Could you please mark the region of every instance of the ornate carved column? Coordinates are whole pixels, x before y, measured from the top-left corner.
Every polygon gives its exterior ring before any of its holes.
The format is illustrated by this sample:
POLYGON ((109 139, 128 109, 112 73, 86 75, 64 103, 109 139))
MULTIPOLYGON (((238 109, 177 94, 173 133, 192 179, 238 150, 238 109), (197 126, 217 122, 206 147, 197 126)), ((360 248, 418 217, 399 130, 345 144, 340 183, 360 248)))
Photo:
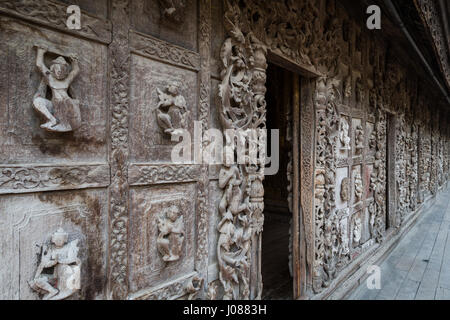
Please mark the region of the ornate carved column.
MULTIPOLYGON (((198 40, 199 44, 199 51, 201 59, 200 71, 199 112, 199 119, 202 125, 202 131, 205 132, 209 129, 211 81, 210 60, 211 55, 210 51, 211 41, 211 0, 202 0, 198 3, 200 7, 199 32, 198 40)), ((196 268, 202 279, 207 279, 208 263, 208 225, 209 202, 208 204, 209 174, 208 165, 204 164, 200 168, 200 178, 198 182, 198 187, 199 193, 197 202, 198 208, 198 228, 203 231, 199 234, 203 235, 198 239, 197 246, 197 264, 196 268)), ((208 141, 202 141, 204 147, 208 141)), ((204 281, 205 285, 208 282, 204 281)))
POLYGON ((321 292, 323 287, 326 287, 335 276, 336 266, 335 256, 336 250, 333 249, 332 238, 337 236, 333 232, 337 232, 335 217, 335 188, 336 172, 335 157, 336 141, 338 133, 339 121, 339 116, 336 107, 336 99, 338 95, 336 91, 336 87, 332 80, 328 80, 325 78, 320 78, 316 83, 316 95, 315 99, 316 117, 316 162, 315 185, 315 255, 313 265, 313 289, 315 293, 321 292))
POLYGON ((111 10, 111 20, 113 25, 112 42, 109 47, 110 67, 111 82, 110 87, 110 131, 111 141, 109 154, 111 166, 111 184, 109 189, 110 207, 109 236, 109 262, 108 285, 108 299, 126 299, 128 294, 128 195, 129 189, 127 171, 127 165, 129 153, 128 146, 129 77, 130 64, 129 41, 128 37, 129 25, 129 0, 113 0, 111 10))
POLYGON ((376 211, 374 225, 374 233, 373 235, 378 243, 380 243, 384 240, 386 208, 386 138, 387 134, 386 113, 381 107, 383 104, 380 97, 376 118, 376 153, 375 158, 374 171, 371 176, 370 187, 374 192, 375 208, 376 211))
POLYGON ((219 86, 220 108, 220 119, 226 136, 225 157, 225 164, 219 172, 219 186, 224 190, 219 207, 220 221, 218 226, 219 236, 217 251, 219 266, 219 277, 224 289, 224 299, 251 299, 260 298, 262 291, 261 266, 261 234, 263 226, 264 194, 263 186, 266 139, 265 129, 266 117, 265 87, 266 77, 266 47, 250 32, 245 32, 240 23, 240 11, 238 5, 227 4, 225 19, 225 26, 230 37, 225 40, 221 52, 223 68, 221 75, 222 82, 219 86), (248 139, 250 151, 246 151, 244 163, 235 164, 236 144, 242 143, 242 139, 248 139), (257 159, 251 159, 251 150, 257 154, 257 159))

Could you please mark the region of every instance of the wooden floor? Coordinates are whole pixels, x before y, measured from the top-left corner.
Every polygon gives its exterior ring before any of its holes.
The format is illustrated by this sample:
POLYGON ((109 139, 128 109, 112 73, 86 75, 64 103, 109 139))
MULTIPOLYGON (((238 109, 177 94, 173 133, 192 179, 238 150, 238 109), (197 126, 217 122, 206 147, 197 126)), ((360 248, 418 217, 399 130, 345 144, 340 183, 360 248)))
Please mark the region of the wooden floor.
POLYGON ((416 224, 400 242, 381 265, 381 290, 368 290, 365 280, 351 295, 349 299, 356 300, 450 300, 450 205, 450 189, 447 189, 437 196, 435 205, 423 212, 416 224))
POLYGON ((293 289, 292 290, 293 281, 290 276, 288 262, 289 248, 289 218, 276 219, 272 219, 266 214, 266 220, 264 224, 264 228, 262 244, 262 266, 263 288, 263 300, 288 300, 292 299, 293 289))

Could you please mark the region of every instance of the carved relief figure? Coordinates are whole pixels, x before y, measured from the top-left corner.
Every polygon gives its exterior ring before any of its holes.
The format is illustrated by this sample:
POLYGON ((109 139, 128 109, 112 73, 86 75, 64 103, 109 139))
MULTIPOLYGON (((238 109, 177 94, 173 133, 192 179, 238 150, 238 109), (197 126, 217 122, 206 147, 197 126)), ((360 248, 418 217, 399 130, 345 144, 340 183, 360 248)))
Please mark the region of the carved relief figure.
POLYGON ((363 129, 361 125, 357 125, 355 131, 355 138, 356 146, 355 146, 357 150, 360 150, 364 148, 364 133, 363 129))
POLYGON ((365 94, 363 86, 363 83, 361 77, 358 77, 355 84, 356 88, 356 99, 358 103, 359 103, 363 102, 365 98, 365 94))
POLYGON ((342 203, 343 202, 345 202, 349 200, 349 178, 345 177, 346 178, 342 179, 341 186, 340 195, 342 203))
POLYGON ((360 219, 359 215, 356 215, 353 222, 353 246, 356 247, 360 244, 361 236, 362 225, 361 218, 360 219))
POLYGON ((348 76, 345 81, 344 86, 345 84, 344 93, 344 97, 349 101, 352 96, 352 81, 351 76, 348 76))
POLYGON ((218 225, 218 230, 220 234, 218 241, 218 259, 220 271, 219 277, 224 289, 224 300, 240 299, 239 296, 248 297, 249 291, 247 278, 247 274, 249 267, 248 255, 250 247, 251 232, 248 218, 249 208, 249 197, 243 199, 244 193, 242 174, 236 165, 232 165, 224 164, 219 173, 219 187, 225 190, 219 205, 219 211, 221 219, 218 225), (241 291, 241 281, 243 293, 241 291))
POLYGON ((350 144, 349 129, 349 125, 346 119, 344 118, 342 118, 340 122, 340 128, 339 137, 341 144, 341 148, 339 148, 343 151, 350 150, 351 148, 350 144))
POLYGON ((78 58, 74 55, 70 58, 72 62, 72 70, 64 57, 60 56, 51 62, 50 69, 45 65, 44 58, 47 49, 42 47, 37 47, 37 53, 36 64, 38 69, 42 75, 42 79, 38 89, 33 98, 33 106, 36 111, 45 118, 47 122, 41 125, 42 128, 52 132, 68 132, 78 128, 81 124, 81 118, 79 104, 79 100, 74 99, 69 95, 68 91, 71 84, 78 74, 79 70, 78 58), (47 85, 51 90, 51 100, 47 99, 47 85))
POLYGON ((44 294, 43 300, 61 300, 70 296, 80 289, 80 274, 81 262, 78 256, 78 239, 72 241, 68 244, 68 234, 64 230, 60 228, 51 237, 51 241, 50 245, 44 244, 41 249, 41 259, 33 280, 29 281, 30 287, 39 293, 44 294))
POLYGON ((356 173, 354 180, 355 194, 355 203, 356 203, 362 200, 363 190, 363 184, 360 172, 356 173))
POLYGON ((177 206, 171 206, 166 209, 159 215, 157 224, 159 233, 157 240, 157 244, 158 250, 165 262, 171 262, 179 260, 182 251, 182 247, 184 239, 184 220, 177 206))
POLYGON ((198 277, 194 277, 188 283, 185 289, 185 291, 188 295, 187 300, 196 300, 198 295, 198 294, 203 286, 204 280, 204 279, 198 277))
POLYGON ((373 238, 376 236, 374 228, 375 224, 376 212, 375 204, 373 202, 369 205, 368 209, 369 215, 369 229, 371 238, 373 238))
POLYGON ((340 219, 339 224, 339 233, 338 231, 339 239, 339 247, 338 254, 339 260, 338 265, 339 267, 346 264, 345 263, 349 261, 350 255, 349 257, 350 252, 349 243, 348 230, 347 221, 348 221, 346 217, 348 213, 348 208, 343 211, 347 214, 342 218, 340 219))
POLYGON ((371 151, 375 151, 376 149, 376 131, 374 130, 372 130, 370 134, 369 141, 369 147, 371 151))
POLYGON ((165 18, 171 21, 176 23, 180 23, 183 22, 186 4, 186 0, 159 0, 160 9, 161 11, 161 15, 165 18))
POLYGON ((180 129, 187 129, 187 118, 189 113, 187 109, 185 98, 179 93, 180 87, 178 83, 173 82, 168 85, 165 92, 163 92, 159 89, 157 89, 159 101, 156 110, 157 122, 160 127, 166 134, 173 135, 179 134, 180 129))

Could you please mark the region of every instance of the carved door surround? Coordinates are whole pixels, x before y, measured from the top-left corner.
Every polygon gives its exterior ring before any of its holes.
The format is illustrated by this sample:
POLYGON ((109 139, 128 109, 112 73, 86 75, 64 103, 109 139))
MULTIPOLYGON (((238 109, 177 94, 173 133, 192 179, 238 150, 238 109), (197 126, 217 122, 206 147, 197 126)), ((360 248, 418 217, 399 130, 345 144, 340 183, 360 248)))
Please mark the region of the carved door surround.
MULTIPOLYGON (((319 77, 320 73, 298 59, 292 59, 276 49, 269 46, 261 40, 250 30, 242 28, 239 19, 239 6, 226 1, 225 26, 229 37, 223 43, 221 53, 222 66, 221 83, 219 87, 220 109, 220 118, 223 130, 230 129, 265 129, 266 103, 264 97, 266 76, 267 60, 297 74, 293 79, 293 206, 293 247, 294 283, 294 298, 300 298, 306 293, 307 277, 307 264, 311 262, 313 254, 312 233, 313 155, 314 109, 312 95, 315 82, 314 77, 319 77), (244 116, 239 117, 234 113, 239 109, 244 116), (298 74, 306 77, 300 81, 298 74), (250 98, 244 100, 239 99, 245 96, 250 98)), ((241 219, 249 219, 249 225, 243 225, 236 219, 226 218, 231 210, 226 192, 232 183, 232 178, 219 183, 224 193, 219 209, 220 220, 218 229, 221 235, 218 242, 219 277, 225 292, 223 299, 261 299, 263 283, 261 276, 261 236, 263 223, 264 193, 262 182, 264 178, 264 168, 260 163, 252 169, 248 164, 234 167, 222 166, 221 175, 239 177, 244 181, 238 186, 242 194, 235 200, 241 203, 241 219), (245 238, 244 244, 237 245, 226 233, 226 223, 229 227, 239 229, 243 234, 250 233, 251 237, 245 238), (230 247, 234 246, 235 252, 249 250, 247 254, 239 256, 239 265, 247 266, 243 268, 233 268, 228 262, 232 254, 230 247), (234 170, 235 174, 228 174, 234 170)), ((257 148, 264 157, 265 145, 260 143, 257 148)))

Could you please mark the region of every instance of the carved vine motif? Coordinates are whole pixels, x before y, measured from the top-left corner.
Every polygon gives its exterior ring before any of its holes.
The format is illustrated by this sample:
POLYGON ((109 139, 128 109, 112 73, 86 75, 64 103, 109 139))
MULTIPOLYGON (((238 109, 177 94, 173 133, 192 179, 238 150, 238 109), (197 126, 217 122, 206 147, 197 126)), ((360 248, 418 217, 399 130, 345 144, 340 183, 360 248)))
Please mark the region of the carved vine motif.
POLYGON ((179 260, 182 252, 182 247, 184 240, 184 219, 177 206, 171 206, 159 214, 157 223, 158 227, 157 247, 160 254, 165 262, 173 262, 179 260))
MULTIPOLYGON (((218 225, 219 235, 218 247, 219 277, 224 289, 224 299, 250 299, 249 279, 250 275, 250 269, 257 273, 258 282, 256 296, 260 298, 262 287, 260 261, 256 261, 252 266, 250 259, 251 247, 258 245, 263 226, 264 191, 262 183, 264 176, 264 162, 250 163, 248 157, 245 164, 233 165, 235 137, 226 134, 225 157, 227 164, 222 167, 219 176, 219 187, 224 190, 219 206, 221 220, 218 225)), ((228 3, 224 23, 229 36, 223 44, 220 55, 223 66, 219 88, 220 106, 220 118, 223 129, 236 129, 241 130, 256 129, 259 137, 264 137, 263 131, 259 130, 265 127, 266 115, 265 89, 266 73, 266 47, 250 32, 245 32, 241 20, 242 15, 239 6, 228 3)), ((265 159, 265 140, 256 141, 249 137, 249 143, 254 146, 259 154, 259 159, 265 159)))
MULTIPOLYGON (((202 59, 200 69, 199 116, 202 126, 203 132, 207 132, 209 128, 211 87, 211 65, 210 67, 211 58, 211 1, 207 0, 200 0, 199 5, 199 52, 202 59)), ((199 235, 197 240, 196 261, 196 269, 199 273, 201 277, 206 278, 209 264, 209 245, 208 241, 209 235, 210 208, 209 203, 209 166, 203 165, 200 170, 198 182, 198 188, 197 205, 199 214, 197 226, 199 235)), ((204 148, 209 144, 206 137, 203 142, 204 148)), ((200 290, 203 299, 206 295, 206 292, 200 290)), ((202 289, 205 280, 198 286, 202 289)))
POLYGON ((128 294, 128 247, 127 243, 128 225, 128 203, 127 203, 129 188, 128 182, 127 163, 129 153, 128 146, 129 82, 130 59, 129 48, 129 19, 128 12, 129 0, 113 0, 112 2, 113 40, 109 47, 111 58, 111 129, 111 148, 110 152, 112 180, 109 190, 110 194, 110 259, 109 294, 114 299, 125 299, 128 294))
POLYGON ((61 228, 52 234, 51 239, 48 243, 44 243, 41 247, 41 252, 40 261, 34 277, 29 283, 30 287, 37 292, 43 294, 43 300, 61 300, 67 298, 72 295, 80 289, 80 280, 81 262, 78 256, 79 247, 78 246, 79 238, 68 243, 68 233, 61 228))
POLYGON ((32 168, 22 167, 13 168, 13 167, 4 168, 0 167, 0 194, 3 189, 10 190, 14 190, 27 189, 25 190, 41 189, 70 186, 79 186, 87 184, 97 185, 106 184, 109 176, 107 167, 97 166, 82 166, 78 167, 36 167, 32 168))
POLYGON ((187 120, 189 116, 189 112, 187 109, 185 98, 179 93, 180 85, 176 83, 169 84, 164 92, 157 88, 159 102, 155 110, 157 118, 157 123, 164 133, 173 136, 181 133, 179 129, 187 129, 187 120))
POLYGON ((200 173, 199 167, 194 165, 130 165, 129 170, 129 181, 131 185, 142 185, 166 183, 196 181, 200 173))
POLYGON ((198 275, 199 274, 195 274, 184 278, 175 280, 167 285, 163 286, 162 288, 158 288, 142 296, 137 297, 140 300, 173 300, 182 298, 186 298, 189 300, 195 300, 201 289, 205 280, 198 275))
POLYGON ((196 71, 200 69, 200 57, 198 53, 186 49, 166 42, 148 35, 144 35, 133 32, 130 32, 130 44, 133 51, 141 55, 148 56, 157 60, 161 60, 165 62, 190 69, 196 71))

